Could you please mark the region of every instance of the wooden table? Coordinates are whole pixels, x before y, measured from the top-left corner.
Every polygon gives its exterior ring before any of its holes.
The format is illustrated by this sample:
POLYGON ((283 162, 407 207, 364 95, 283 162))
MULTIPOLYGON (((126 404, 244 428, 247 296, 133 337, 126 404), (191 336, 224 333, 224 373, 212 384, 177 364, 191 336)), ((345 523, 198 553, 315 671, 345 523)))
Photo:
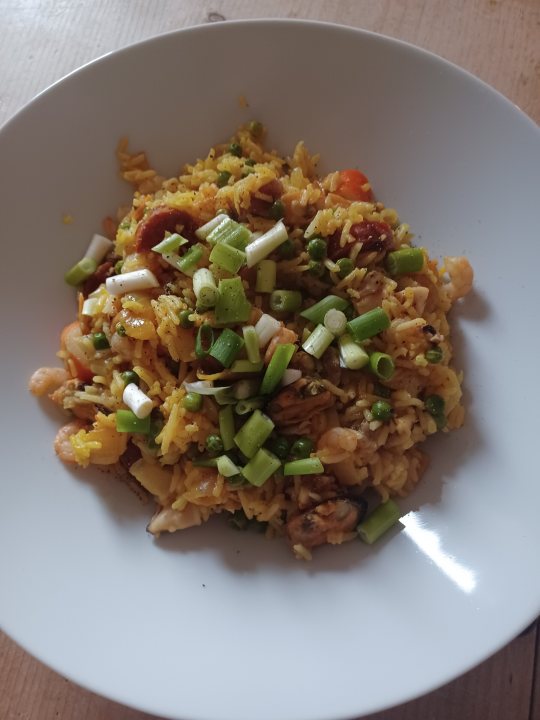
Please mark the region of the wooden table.
MULTIPOLYGON (((0 0, 0 125, 35 94, 71 70, 104 53, 158 33, 200 23, 244 18, 267 17, 313 18, 361 27, 406 40, 435 52, 465 68, 500 90, 534 119, 540 122, 540 0, 343 0, 332 4, 326 0, 150 0, 0 0)), ((540 720, 540 630, 537 623, 488 661, 451 684, 412 703, 372 716, 370 720, 532 720, 540 720)), ((149 716, 120 706, 80 689, 31 658, 6 637, 0 634, 0 720, 151 720, 149 716)))

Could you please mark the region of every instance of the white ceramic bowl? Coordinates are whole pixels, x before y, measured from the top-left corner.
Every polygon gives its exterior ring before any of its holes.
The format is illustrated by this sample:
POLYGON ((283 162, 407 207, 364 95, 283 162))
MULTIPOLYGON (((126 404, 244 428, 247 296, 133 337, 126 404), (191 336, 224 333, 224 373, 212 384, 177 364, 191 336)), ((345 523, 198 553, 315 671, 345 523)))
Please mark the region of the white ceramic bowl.
POLYGON ((540 133, 531 121, 489 87, 441 59, 401 42, 354 30, 309 22, 260 21, 199 27, 153 39, 108 56, 77 71, 35 99, 0 131, 2 268, 1 300, 2 442, 3 467, 0 488, 0 616, 4 629, 39 659, 79 683, 116 700, 166 717, 192 720, 324 720, 356 716, 405 701, 457 676, 502 646, 535 617, 540 607, 537 432, 539 339, 536 316, 539 257, 537 226, 540 174, 540 133), (129 197, 129 189, 117 179, 114 151, 118 137, 128 134, 134 148, 146 148, 155 166, 170 174, 254 117, 271 127, 270 143, 286 154, 300 137, 323 157, 323 170, 359 166, 368 174, 379 197, 395 208, 436 255, 467 253, 476 269, 476 291, 453 313, 458 363, 466 369, 468 419, 464 430, 431 443, 432 465, 420 487, 406 502, 405 528, 369 550, 356 543, 318 550, 311 565, 296 562, 282 543, 231 531, 218 522, 154 542, 143 530, 151 511, 109 475, 70 471, 55 458, 51 445, 61 416, 26 393, 27 378, 36 366, 53 363, 60 329, 74 314, 73 292, 62 283, 63 271, 75 261, 104 216, 129 197), (74 225, 61 224, 65 213, 74 215, 74 225), (245 95, 250 107, 241 109, 237 96, 245 95))

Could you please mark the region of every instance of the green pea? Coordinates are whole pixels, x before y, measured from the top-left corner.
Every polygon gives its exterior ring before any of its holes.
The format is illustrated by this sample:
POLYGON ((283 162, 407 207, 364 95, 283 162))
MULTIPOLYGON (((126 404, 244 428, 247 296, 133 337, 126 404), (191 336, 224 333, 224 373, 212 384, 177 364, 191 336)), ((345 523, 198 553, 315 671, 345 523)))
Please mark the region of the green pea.
POLYGON ((115 264, 114 269, 115 274, 120 274, 122 270, 123 264, 123 260, 119 259, 115 264))
POLYGON ((290 259, 295 256, 296 252, 295 246, 293 242, 289 237, 278 247, 279 256, 284 259, 290 259))
POLYGON ((281 200, 276 200, 272 205, 269 210, 269 215, 271 219, 278 220, 284 218, 285 211, 284 206, 281 200))
POLYGON ((424 400, 424 404, 426 411, 430 414, 435 417, 439 415, 443 415, 445 408, 445 402, 441 395, 433 394, 428 396, 424 400))
POLYGON ((286 437, 280 436, 276 436, 278 437, 271 438, 267 444, 267 448, 273 453, 280 459, 283 460, 287 458, 289 454, 289 450, 290 444, 286 437))
POLYGON ((121 373, 121 377, 125 385, 126 386, 130 384, 134 384, 138 386, 140 382, 140 379, 137 373, 132 370, 129 370, 121 373))
POLYGON ((180 311, 179 316, 180 326, 185 329, 191 328, 194 324, 190 318, 192 311, 188 309, 180 311))
POLYGON ((105 333, 101 332, 97 332, 92 335, 92 341, 93 345, 96 350, 102 350, 109 349, 110 345, 105 333))
POLYGON ((117 334, 122 337, 126 335, 126 330, 124 326, 120 323, 118 323, 115 329, 117 334))
POLYGON ((220 435, 214 434, 210 434, 206 439, 206 447, 209 452, 213 454, 220 454, 224 448, 222 439, 220 435))
POLYGON ((240 144, 236 143, 232 143, 229 145, 228 152, 231 154, 237 157, 241 157, 242 155, 242 149, 240 144))
POLYGON ((249 167, 254 167, 256 163, 255 159, 249 158, 245 160, 245 165, 249 167))
POLYGON ((441 362, 443 358, 443 352, 439 345, 431 348, 425 352, 425 357, 428 362, 432 364, 436 364, 441 362))
POLYGON ((254 138, 258 138, 262 135, 264 128, 262 123, 258 121, 251 121, 249 124, 249 132, 254 138))
POLYGON ((308 272, 312 275, 321 278, 324 274, 326 269, 323 263, 311 260, 309 263, 308 272))
POLYGON ((217 177, 216 184, 221 188, 227 185, 229 180, 231 176, 231 173, 227 171, 219 171, 217 177))
POLYGON ((299 437, 293 444, 291 448, 290 453, 291 457, 298 459, 303 459, 308 458, 313 450, 314 445, 312 440, 308 437, 299 437))
POLYGON ((336 264, 338 265, 339 269, 338 273, 340 278, 344 278, 351 273, 355 266, 351 259, 347 257, 338 259, 336 264))
POLYGON ((307 246, 307 251, 311 259, 317 261, 323 260, 325 258, 327 250, 327 245, 324 239, 317 237, 310 240, 307 246))
POLYGON ((392 417, 393 413, 393 409, 390 403, 389 403, 384 400, 379 400, 374 402, 371 408, 371 412, 374 419, 380 421, 385 422, 389 421, 392 417))
POLYGON ((190 412, 197 412, 201 409, 203 400, 202 395, 194 392, 188 392, 184 397, 182 401, 183 407, 190 412))

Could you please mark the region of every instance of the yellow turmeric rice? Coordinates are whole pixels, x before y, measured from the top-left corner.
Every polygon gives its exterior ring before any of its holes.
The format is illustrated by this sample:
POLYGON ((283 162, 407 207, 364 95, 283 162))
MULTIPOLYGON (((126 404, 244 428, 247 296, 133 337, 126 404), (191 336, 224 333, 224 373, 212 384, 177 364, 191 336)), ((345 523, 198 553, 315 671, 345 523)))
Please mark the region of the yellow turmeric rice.
POLYGON ((29 380, 32 393, 49 397, 72 415, 55 440, 56 453, 67 464, 123 466, 154 499, 158 507, 147 528, 153 535, 199 525, 220 512, 239 528, 262 528, 268 536, 286 536, 297 558, 309 559, 314 546, 341 543, 357 537, 371 543, 400 518, 395 499, 411 493, 428 464, 420 445, 430 435, 459 428, 464 422, 460 373, 453 368, 447 312, 472 286, 472 269, 464 257, 448 257, 441 268, 425 249, 413 246, 409 227, 375 198, 367 177, 357 170, 339 170, 322 177, 317 174, 317 159, 299 142, 289 158, 264 148, 265 128, 254 121, 172 179, 160 178, 143 153, 130 154, 126 140, 119 143, 118 156, 122 177, 134 186, 133 204, 103 222, 103 235, 95 235, 84 258, 67 273, 66 280, 78 289, 78 318, 62 332, 59 355, 64 368, 40 368, 29 380))

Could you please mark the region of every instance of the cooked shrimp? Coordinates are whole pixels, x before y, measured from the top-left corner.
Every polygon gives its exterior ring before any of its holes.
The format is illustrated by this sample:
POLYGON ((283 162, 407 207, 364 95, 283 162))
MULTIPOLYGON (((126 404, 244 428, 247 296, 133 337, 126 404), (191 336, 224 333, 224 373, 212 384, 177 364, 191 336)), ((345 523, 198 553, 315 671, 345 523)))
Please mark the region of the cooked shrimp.
POLYGON ((323 463, 327 464, 338 463, 346 459, 356 449, 358 441, 358 432, 349 428, 333 427, 322 435, 319 439, 317 445, 317 454, 323 463))
POLYGON ((62 461, 69 464, 75 464, 76 460, 73 447, 69 438, 83 428, 86 424, 79 420, 75 420, 60 428, 55 438, 54 445, 55 452, 62 461))
POLYGON ((279 344, 295 343, 298 339, 298 335, 285 327, 282 327, 273 337, 268 346, 265 354, 264 361, 267 365, 269 363, 276 349, 279 344))
POLYGON ((299 544, 308 549, 329 542, 329 535, 340 532, 344 533, 351 532, 359 522, 360 514, 359 508, 347 499, 336 499, 324 502, 316 506, 311 510, 292 519, 287 524, 287 533, 292 544, 299 544))
POLYGON ((184 509, 180 511, 169 508, 161 508, 154 516, 147 527, 147 529, 151 534, 158 535, 162 532, 173 532, 202 524, 203 520, 202 513, 202 509, 192 504, 188 504, 184 509))
POLYGON ((449 299, 453 302, 458 299, 465 296, 472 288, 474 273, 471 265, 467 258, 463 256, 458 256, 454 257, 445 257, 444 259, 446 270, 451 280, 445 285, 449 299))
POLYGON ((36 396, 42 396, 54 390, 68 380, 69 376, 68 372, 63 368, 58 368, 42 367, 35 371, 32 375, 29 382, 29 389, 32 394, 36 396))

